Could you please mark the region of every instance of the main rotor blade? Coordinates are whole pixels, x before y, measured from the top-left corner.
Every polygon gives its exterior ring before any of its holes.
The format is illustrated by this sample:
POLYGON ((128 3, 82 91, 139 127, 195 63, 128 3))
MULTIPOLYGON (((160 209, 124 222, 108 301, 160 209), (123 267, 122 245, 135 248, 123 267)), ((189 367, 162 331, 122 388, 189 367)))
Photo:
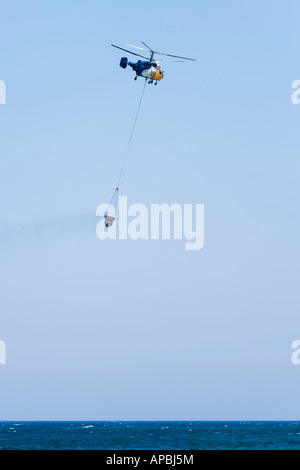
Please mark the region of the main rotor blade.
POLYGON ((148 45, 141 41, 141 43, 145 45, 151 52, 154 52, 148 45))
POLYGON ((150 59, 146 57, 139 54, 137 54, 135 53, 120 47, 113 44, 110 45, 112 46, 119 49, 134 55, 137 56, 144 58, 147 60, 148 60, 150 59))
POLYGON ((132 47, 140 50, 147 51, 147 49, 142 48, 129 44, 124 44, 130 47, 132 47))
POLYGON ((172 57, 188 60, 195 61, 196 59, 184 57, 175 55, 168 54, 159 52, 155 52, 155 54, 158 54, 172 57))
POLYGON ((184 60, 154 60, 154 62, 165 62, 163 63, 170 62, 179 62, 184 63, 184 60))

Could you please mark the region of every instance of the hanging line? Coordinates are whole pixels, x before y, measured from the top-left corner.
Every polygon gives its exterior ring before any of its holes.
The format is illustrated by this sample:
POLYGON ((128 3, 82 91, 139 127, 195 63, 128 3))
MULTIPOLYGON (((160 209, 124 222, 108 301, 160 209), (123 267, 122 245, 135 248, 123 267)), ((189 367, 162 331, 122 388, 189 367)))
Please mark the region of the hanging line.
POLYGON ((118 191, 120 183, 124 169, 128 153, 131 142, 133 135, 138 116, 142 101, 145 89, 146 83, 147 83, 147 79, 145 79, 144 85, 139 103, 136 115, 134 121, 133 126, 129 140, 125 154, 122 167, 121 170, 116 191, 118 191))
POLYGON ((106 212, 112 214, 110 207, 113 206, 115 210, 113 211, 116 217, 118 210, 118 194, 119 188, 117 187, 114 192, 111 198, 109 203, 107 205, 106 212))
POLYGON ((129 149, 133 135, 138 116, 142 101, 147 81, 147 79, 145 79, 144 85, 136 114, 133 125, 130 137, 128 143, 123 162, 118 182, 118 184, 112 196, 107 208, 107 216, 108 214, 108 207, 113 205, 115 209, 114 214, 114 218, 117 217, 118 208, 118 204, 119 188, 120 183, 124 169, 129 149))

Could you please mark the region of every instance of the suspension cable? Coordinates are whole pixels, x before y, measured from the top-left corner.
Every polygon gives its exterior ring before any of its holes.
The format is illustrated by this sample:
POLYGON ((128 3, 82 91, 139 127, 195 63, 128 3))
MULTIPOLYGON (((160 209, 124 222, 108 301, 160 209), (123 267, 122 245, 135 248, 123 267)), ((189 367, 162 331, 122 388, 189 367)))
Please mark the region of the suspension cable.
POLYGON ((120 182, 122 177, 126 162, 129 149, 133 135, 139 112, 143 98, 146 84, 147 83, 147 79, 145 79, 144 85, 139 103, 134 121, 130 137, 128 143, 123 162, 116 190, 117 192, 119 189, 120 182))

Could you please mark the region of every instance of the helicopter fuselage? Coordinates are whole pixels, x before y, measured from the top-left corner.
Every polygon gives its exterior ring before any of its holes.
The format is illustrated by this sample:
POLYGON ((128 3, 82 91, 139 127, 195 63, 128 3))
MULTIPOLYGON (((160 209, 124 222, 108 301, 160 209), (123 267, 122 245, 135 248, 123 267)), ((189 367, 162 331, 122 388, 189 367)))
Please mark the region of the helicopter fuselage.
POLYGON ((143 61, 139 60, 137 63, 128 62, 128 59, 126 57, 122 57, 120 62, 120 66, 125 69, 128 64, 136 73, 136 77, 139 76, 143 77, 146 79, 152 80, 159 81, 163 78, 164 74, 161 70, 161 66, 154 62, 147 61, 143 61))

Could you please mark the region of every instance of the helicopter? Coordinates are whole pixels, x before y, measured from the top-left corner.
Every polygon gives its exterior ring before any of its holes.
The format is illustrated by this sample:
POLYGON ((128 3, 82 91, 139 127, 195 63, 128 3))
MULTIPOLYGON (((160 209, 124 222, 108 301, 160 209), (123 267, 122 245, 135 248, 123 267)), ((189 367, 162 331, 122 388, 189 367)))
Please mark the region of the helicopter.
POLYGON ((113 44, 111 46, 129 53, 133 55, 141 57, 147 60, 139 60, 135 63, 128 61, 128 57, 122 57, 119 65, 125 70, 128 64, 136 74, 133 80, 137 80, 138 76, 145 78, 148 82, 150 84, 154 82, 155 86, 164 76, 164 71, 161 70, 161 65, 158 64, 163 60, 154 60, 155 53, 156 54, 172 57, 178 59, 185 59, 183 60, 176 60, 176 62, 183 62, 186 60, 195 61, 195 59, 180 56, 158 52, 151 49, 148 45, 143 42, 140 42, 148 49, 146 49, 128 44, 124 44, 126 45, 142 51, 146 51, 150 54, 149 58, 142 55, 123 48, 113 44))

